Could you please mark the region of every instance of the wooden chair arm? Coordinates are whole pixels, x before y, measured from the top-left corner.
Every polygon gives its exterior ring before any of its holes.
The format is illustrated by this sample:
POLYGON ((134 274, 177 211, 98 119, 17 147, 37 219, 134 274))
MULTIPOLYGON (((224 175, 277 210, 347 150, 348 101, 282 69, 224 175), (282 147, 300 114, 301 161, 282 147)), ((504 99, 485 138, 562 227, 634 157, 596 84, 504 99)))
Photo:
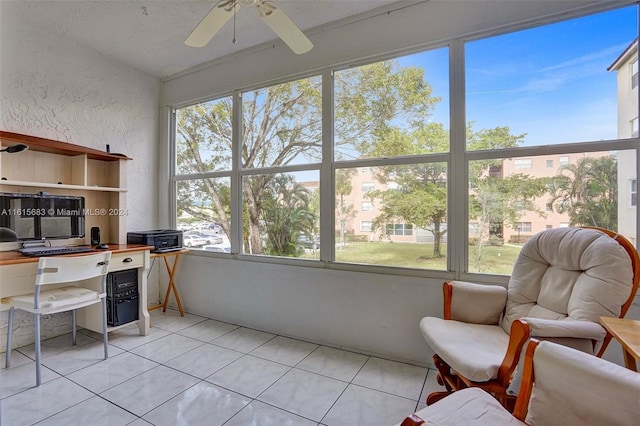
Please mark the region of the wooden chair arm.
POLYGON ((518 319, 513 322, 511 326, 509 343, 507 352, 498 371, 497 380, 505 390, 509 386, 513 373, 518 363, 523 346, 530 337, 530 329, 528 324, 523 319, 518 319))
POLYGON ((452 302, 453 286, 451 282, 445 282, 443 285, 443 303, 444 301, 443 310, 443 320, 451 320, 451 312, 452 302))
POLYGON ((526 349, 522 377, 518 396, 513 414, 518 420, 524 422, 527 414, 528 408, 533 386, 534 378, 533 356, 539 341, 536 339, 532 338, 529 343, 526 349))
POLYGON ((421 425, 425 423, 425 421, 416 414, 414 413, 405 418, 403 422, 402 422, 400 426, 417 426, 421 425))

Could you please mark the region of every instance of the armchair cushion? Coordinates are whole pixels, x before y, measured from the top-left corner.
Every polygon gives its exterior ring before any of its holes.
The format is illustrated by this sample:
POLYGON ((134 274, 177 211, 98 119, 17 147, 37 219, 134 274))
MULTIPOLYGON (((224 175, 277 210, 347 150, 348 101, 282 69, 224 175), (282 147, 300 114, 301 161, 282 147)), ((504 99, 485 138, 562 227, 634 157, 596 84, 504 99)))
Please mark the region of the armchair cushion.
POLYGON ((633 270, 629 256, 623 247, 610 237, 596 230, 579 228, 559 228, 534 235, 523 247, 514 267, 508 286, 508 297, 502 327, 508 334, 512 322, 517 318, 532 317, 553 320, 561 320, 565 318, 572 320, 598 322, 600 316, 619 316, 620 311, 632 289, 633 277, 633 270))
POLYGON ((563 320, 554 320, 526 317, 522 319, 526 321, 530 328, 530 336, 541 338, 567 338, 565 337, 598 340, 603 340, 606 334, 606 331, 600 324, 586 321, 573 321, 568 318, 563 320))
POLYGON ((462 375, 470 380, 482 382, 497 378, 498 370, 503 360, 509 344, 509 335, 503 331, 499 325, 474 324, 425 316, 420 323, 420 329, 423 336, 431 348, 455 370, 462 375))
POLYGON ((507 292, 506 288, 496 285, 485 285, 459 281, 451 281, 452 288, 451 307, 451 319, 459 321, 477 324, 486 324, 495 325, 499 324, 500 318, 505 306, 507 298, 507 292))

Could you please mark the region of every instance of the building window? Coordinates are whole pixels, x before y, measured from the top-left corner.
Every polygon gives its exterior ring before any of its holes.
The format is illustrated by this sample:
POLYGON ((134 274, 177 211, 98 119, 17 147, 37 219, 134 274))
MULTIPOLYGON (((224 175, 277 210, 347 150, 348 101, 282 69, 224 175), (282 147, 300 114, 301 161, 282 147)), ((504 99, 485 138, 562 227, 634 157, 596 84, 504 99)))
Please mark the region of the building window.
POLYGON ((552 159, 550 160, 546 160, 546 167, 548 168, 552 168, 554 167, 554 163, 552 159))
POLYGON ((631 85, 632 89, 638 86, 638 60, 636 59, 631 65, 631 85))
POLYGON ((386 227, 387 231, 387 235, 392 236, 409 236, 413 235, 413 225, 409 224, 387 224, 386 227))
POLYGON ((635 117, 635 118, 631 120, 631 136, 634 137, 638 137, 639 133, 639 124, 638 117, 635 117))
POLYGON ((528 158, 523 158, 525 159, 515 159, 514 162, 514 169, 518 170, 527 169, 531 169, 532 165, 532 159, 528 158))
POLYGON ((364 193, 366 193, 374 190, 375 188, 375 184, 372 182, 366 182, 361 184, 361 191, 364 193))
POLYGON ((637 206, 637 181, 638 180, 635 179, 631 180, 631 206, 637 206))
POLYGON ((545 229, 550 230, 548 229, 553 229, 553 226, 551 225, 547 225, 546 224, 545 229))
POLYGON ((559 159, 559 165, 561 166, 565 166, 569 165, 569 157, 567 156, 561 156, 559 159))
POLYGON ((371 221, 361 221, 360 224, 360 231, 363 232, 371 232, 373 229, 373 222, 371 221))
POLYGON ((531 233, 532 229, 532 225, 531 222, 517 222, 516 225, 516 229, 518 232, 525 233, 531 233))
POLYGON ((374 205, 372 202, 364 201, 362 202, 361 203, 361 211, 373 211, 374 209, 374 205))

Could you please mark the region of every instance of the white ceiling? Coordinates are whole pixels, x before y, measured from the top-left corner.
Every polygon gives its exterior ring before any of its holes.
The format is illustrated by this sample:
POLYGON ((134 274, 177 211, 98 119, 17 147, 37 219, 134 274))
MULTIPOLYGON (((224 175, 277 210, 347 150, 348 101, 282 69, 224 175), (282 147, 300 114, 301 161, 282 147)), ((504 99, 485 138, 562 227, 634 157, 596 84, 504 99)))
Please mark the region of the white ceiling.
MULTIPOLYGON (((236 34, 237 44, 233 44, 233 20, 229 21, 207 46, 200 48, 187 47, 183 40, 218 1, 160 0, 26 0, 13 1, 0 0, 2 19, 15 19, 26 25, 31 25, 91 47, 107 56, 157 77, 165 77, 250 47, 268 42, 281 43, 275 34, 258 18, 257 11, 251 7, 242 7, 236 17, 236 34)), ((304 31, 344 18, 356 15, 397 2, 392 0, 275 0, 279 7, 304 31)))

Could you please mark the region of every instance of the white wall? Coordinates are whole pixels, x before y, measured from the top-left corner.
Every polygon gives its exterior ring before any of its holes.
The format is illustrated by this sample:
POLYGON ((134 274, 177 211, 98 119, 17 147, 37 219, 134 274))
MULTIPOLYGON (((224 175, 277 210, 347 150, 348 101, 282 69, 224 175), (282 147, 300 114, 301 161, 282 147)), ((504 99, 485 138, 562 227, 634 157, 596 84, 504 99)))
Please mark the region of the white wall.
POLYGON ((215 318, 250 327, 329 345, 416 363, 431 363, 431 353, 420 334, 417 322, 427 314, 442 316, 442 280, 303 267, 248 261, 236 261, 192 255, 182 257, 176 280, 182 302, 188 312, 215 318))
MULTIPOLYGON (((127 164, 128 180, 127 204, 129 211, 127 222, 128 230, 154 229, 158 223, 157 152, 160 81, 116 62, 92 50, 29 25, 23 25, 3 9, 0 20, 0 129, 83 145, 102 150, 109 144, 112 152, 121 152, 134 159, 127 164)), ((56 335, 69 331, 69 316, 61 315, 43 325, 43 335, 56 335)), ((31 317, 15 315, 20 330, 15 340, 18 345, 33 342, 33 328, 29 326, 31 317)), ((6 334, 6 312, 0 316, 1 344, 6 334)))

